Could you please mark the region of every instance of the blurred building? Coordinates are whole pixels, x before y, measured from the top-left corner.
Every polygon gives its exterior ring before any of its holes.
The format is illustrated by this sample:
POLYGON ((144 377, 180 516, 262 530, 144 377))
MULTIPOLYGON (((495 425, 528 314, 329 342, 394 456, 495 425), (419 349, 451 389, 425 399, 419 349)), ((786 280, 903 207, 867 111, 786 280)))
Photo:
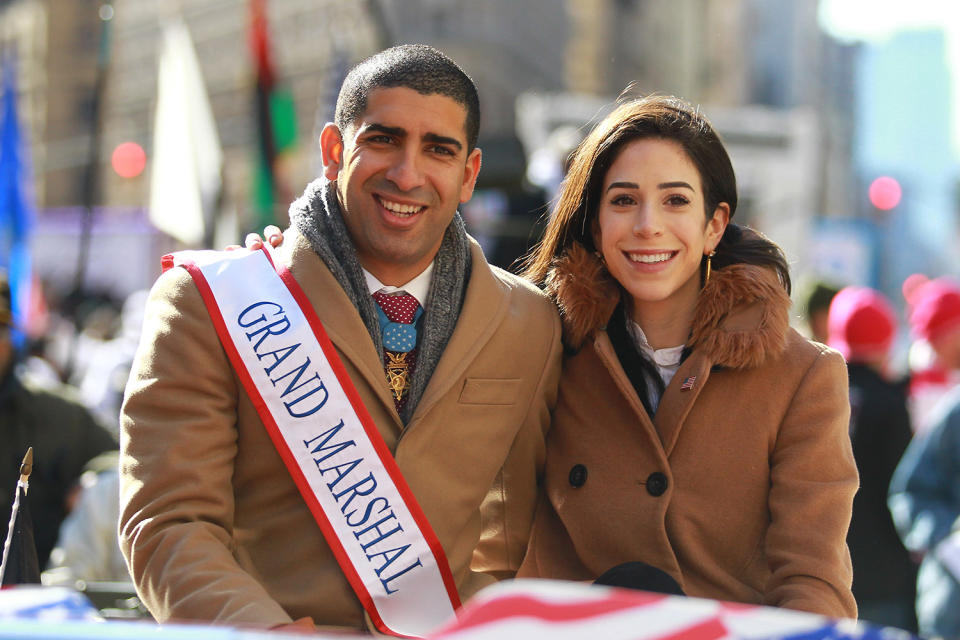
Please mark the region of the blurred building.
POLYGON ((857 82, 857 111, 859 124, 855 141, 855 154, 861 196, 857 213, 874 222, 882 234, 882 243, 875 249, 883 255, 876 281, 894 300, 901 301, 900 284, 913 272, 960 275, 960 204, 957 187, 960 164, 953 142, 951 119, 951 83, 945 33, 939 29, 900 33, 883 42, 873 43, 865 47, 857 82), (865 196, 871 180, 885 174, 898 180, 904 192, 901 201, 892 211, 884 212, 873 208, 865 196))
POLYGON ((859 48, 838 43, 823 33, 817 22, 816 3, 787 0, 679 0, 668 3, 649 0, 568 1, 571 34, 566 56, 567 94, 545 96, 533 90, 525 93, 520 106, 521 134, 528 149, 544 144, 553 126, 568 125, 594 118, 629 84, 634 95, 656 92, 677 95, 703 106, 726 141, 740 180, 741 201, 736 220, 759 228, 784 246, 797 277, 813 269, 814 256, 809 250, 810 230, 819 218, 848 215, 856 205, 852 164, 853 75, 859 48))
MULTIPOLYGON (((157 97, 157 65, 164 22, 181 16, 190 29, 216 119, 224 154, 225 199, 243 214, 250 204, 249 187, 257 135, 254 116, 255 71, 249 44, 249 3, 245 0, 180 0, 170 3, 116 0, 110 3, 109 24, 101 19, 102 2, 95 0, 6 0, 0 3, 0 49, 16 52, 22 108, 32 146, 36 201, 40 209, 34 255, 38 272, 60 289, 72 286, 91 158, 97 159, 90 201, 95 209, 92 255, 112 256, 112 260, 91 260, 86 284, 120 296, 147 285, 158 275, 159 255, 175 247, 172 241, 151 230, 145 211, 149 198, 152 131, 157 97), (148 168, 134 178, 122 178, 111 169, 110 156, 118 144, 131 140, 147 151, 148 168), (99 144, 94 148, 97 59, 105 29, 109 64, 105 72, 99 112, 99 144), (129 265, 117 271, 113 259, 129 265)), ((329 80, 346 64, 357 61, 379 48, 378 27, 365 3, 312 0, 286 0, 268 3, 273 60, 281 81, 292 91, 302 142, 287 161, 298 190, 316 174, 311 155, 319 111, 331 111, 336 89, 329 80)))
POLYGON ((97 13, 97 4, 89 1, 53 0, 47 2, 7 0, 0 3, 0 55, 6 64, 9 59, 17 62, 21 103, 20 115, 28 139, 32 144, 32 161, 35 177, 34 191, 40 206, 64 206, 79 203, 85 180, 85 168, 88 161, 100 18, 97 13))
MULTIPOLYGON (((104 113, 104 153, 122 141, 133 140, 150 149, 157 85, 157 60, 163 22, 181 16, 190 30, 214 113, 225 158, 225 179, 228 196, 242 211, 248 204, 248 191, 257 137, 254 112, 255 69, 249 43, 250 16, 248 0, 181 0, 177 2, 143 2, 139 0, 115 0, 113 56, 104 113)), ((300 141, 290 162, 297 193, 316 173, 311 165, 318 112, 331 103, 335 90, 330 79, 341 72, 337 67, 341 60, 355 62, 378 48, 379 38, 376 23, 370 19, 366 3, 331 0, 287 0, 267 2, 271 52, 275 69, 280 81, 292 92, 300 141)), ((124 180, 112 174, 105 184, 110 203, 143 205, 150 175, 146 171, 138 180, 124 180)))
MULTIPOLYGON (((408 41, 433 44, 460 62, 481 88, 483 166, 477 202, 495 237, 499 228, 519 241, 501 259, 529 244, 529 228, 542 210, 543 200, 524 180, 531 136, 516 105, 518 96, 579 96, 578 127, 598 114, 596 104, 609 105, 630 82, 636 93, 670 92, 702 105, 728 135, 736 165, 747 190, 739 219, 752 222, 801 253, 802 231, 815 216, 845 213, 851 204, 850 144, 852 49, 839 46, 819 31, 815 3, 786 0, 559 0, 273 0, 267 2, 274 64, 279 80, 291 89, 296 109, 298 148, 286 159, 294 194, 319 172, 315 140, 323 123, 332 117, 333 99, 346 68, 384 46, 408 41)), ((180 0, 176 2, 113 1, 109 71, 103 93, 98 205, 129 212, 144 208, 149 199, 149 169, 136 178, 121 178, 108 168, 110 152, 122 141, 138 142, 150 158, 161 25, 175 13, 183 17, 192 35, 224 148, 226 199, 243 218, 247 210, 256 136, 253 92, 255 73, 248 44, 249 0, 180 0)), ((18 42, 23 111, 30 114, 39 206, 46 208, 80 205, 90 150, 91 106, 101 25, 98 0, 0 0, 0 43, 18 42)), ((801 266, 804 258, 790 255, 801 266)))

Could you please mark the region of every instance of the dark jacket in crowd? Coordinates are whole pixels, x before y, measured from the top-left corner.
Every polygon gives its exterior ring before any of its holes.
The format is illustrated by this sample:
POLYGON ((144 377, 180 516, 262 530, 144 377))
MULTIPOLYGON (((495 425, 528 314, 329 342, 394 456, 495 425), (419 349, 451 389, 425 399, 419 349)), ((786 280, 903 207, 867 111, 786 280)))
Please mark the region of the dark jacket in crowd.
POLYGON ((44 567, 57 538, 60 525, 67 512, 66 501, 87 461, 100 453, 118 448, 114 437, 98 423, 82 404, 69 398, 66 392, 40 389, 20 379, 10 370, 0 382, 0 521, 4 522, 0 529, 5 538, 21 462, 28 447, 34 447, 33 468, 27 497, 34 523, 35 539, 40 567, 44 567))
POLYGON ((871 602, 882 603, 902 602, 912 611, 915 595, 917 569, 900 540, 887 505, 888 488, 894 471, 913 435, 906 403, 905 385, 886 380, 870 367, 852 362, 848 364, 851 408, 850 430, 853 450, 860 474, 861 487, 854 500, 848 543, 854 568, 853 593, 861 607, 871 602))

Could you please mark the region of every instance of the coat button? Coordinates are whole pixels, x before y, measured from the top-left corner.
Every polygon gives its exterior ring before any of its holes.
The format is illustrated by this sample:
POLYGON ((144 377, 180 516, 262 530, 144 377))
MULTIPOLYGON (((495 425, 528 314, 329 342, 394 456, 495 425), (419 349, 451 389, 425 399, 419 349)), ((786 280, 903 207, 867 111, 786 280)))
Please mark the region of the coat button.
POLYGON ((576 464, 571 469, 568 477, 570 485, 574 488, 579 488, 585 484, 587 476, 587 470, 585 466, 581 464, 576 464))
POLYGON ((655 497, 658 497, 664 494, 668 486, 668 480, 665 474, 661 472, 653 472, 648 477, 645 484, 647 490, 649 494, 655 497))

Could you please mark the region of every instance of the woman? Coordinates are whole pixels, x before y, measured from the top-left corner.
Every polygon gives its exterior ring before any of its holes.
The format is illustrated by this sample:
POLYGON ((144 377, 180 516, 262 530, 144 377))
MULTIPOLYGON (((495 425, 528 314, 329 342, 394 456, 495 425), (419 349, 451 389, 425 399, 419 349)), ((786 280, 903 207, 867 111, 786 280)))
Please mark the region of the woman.
POLYGON ((848 435, 847 375, 841 355, 805 339, 788 326, 789 274, 780 248, 755 232, 730 223, 737 206, 736 180, 728 155, 709 122, 696 110, 676 98, 652 97, 622 103, 589 134, 575 152, 544 238, 529 258, 526 275, 546 288, 561 309, 567 350, 559 397, 548 442, 544 488, 528 550, 518 576, 589 580, 620 564, 638 561, 666 571, 688 595, 793 608, 838 617, 856 617, 845 537, 858 480, 848 435))

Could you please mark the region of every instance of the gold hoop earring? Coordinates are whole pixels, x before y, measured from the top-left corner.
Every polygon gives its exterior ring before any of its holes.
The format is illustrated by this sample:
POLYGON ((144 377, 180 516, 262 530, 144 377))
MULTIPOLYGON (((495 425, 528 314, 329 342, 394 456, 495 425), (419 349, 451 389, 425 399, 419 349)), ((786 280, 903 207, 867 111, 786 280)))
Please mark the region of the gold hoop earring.
POLYGON ((704 286, 708 283, 711 275, 712 265, 712 257, 716 254, 716 250, 712 250, 706 257, 707 259, 704 280, 704 286))

